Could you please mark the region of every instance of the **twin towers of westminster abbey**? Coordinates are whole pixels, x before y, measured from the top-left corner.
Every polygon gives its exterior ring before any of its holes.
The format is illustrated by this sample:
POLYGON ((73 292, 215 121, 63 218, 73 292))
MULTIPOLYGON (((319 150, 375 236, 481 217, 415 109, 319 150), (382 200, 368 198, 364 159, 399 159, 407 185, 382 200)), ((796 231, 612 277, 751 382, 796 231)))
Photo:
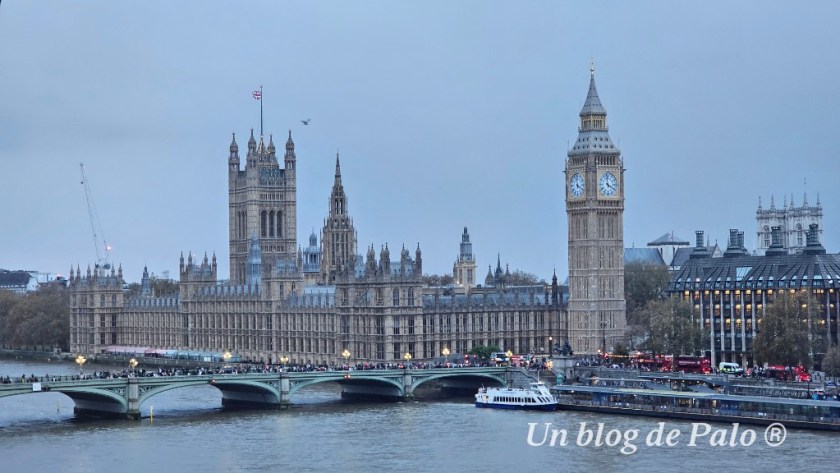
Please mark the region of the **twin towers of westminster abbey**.
POLYGON ((221 352, 235 352, 242 360, 316 364, 400 362, 408 357, 417 361, 438 359, 449 354, 467 354, 473 347, 495 345, 515 353, 548 353, 559 349, 566 341, 577 354, 594 354, 612 349, 623 337, 626 324, 623 277, 623 219, 624 185, 621 154, 609 137, 605 111, 596 92, 593 68, 586 102, 580 112, 579 136, 568 152, 565 169, 566 207, 568 222, 569 287, 560 286, 556 273, 549 284, 512 285, 499 257, 480 285, 468 229, 464 228, 454 269, 455 285, 431 288, 423 283, 422 249, 370 244, 361 254, 341 177, 340 159, 336 156, 334 180, 320 237, 313 233, 306 248, 298 244, 296 153, 291 131, 280 154, 270 134, 267 144, 251 132, 243 165, 235 135, 231 142, 227 161, 228 187, 230 280, 218 280, 216 257, 181 256, 177 295, 155 295, 146 269, 139 290, 125 291, 122 270, 70 268, 70 350, 77 353, 154 353, 158 356, 188 356, 194 359, 216 359, 221 352))

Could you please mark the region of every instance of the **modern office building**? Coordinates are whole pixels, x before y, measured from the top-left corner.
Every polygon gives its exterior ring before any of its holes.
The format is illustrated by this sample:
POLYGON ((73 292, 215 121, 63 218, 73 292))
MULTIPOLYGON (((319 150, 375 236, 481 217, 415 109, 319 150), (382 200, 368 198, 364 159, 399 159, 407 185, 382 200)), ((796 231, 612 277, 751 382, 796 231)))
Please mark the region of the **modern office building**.
POLYGON ((703 240, 703 231, 697 231, 696 245, 689 259, 674 273, 668 290, 671 295, 691 302, 696 310, 697 322, 708 336, 709 344, 706 350, 715 366, 719 361, 732 361, 747 366, 752 365, 752 341, 758 331, 758 323, 779 292, 804 293, 809 296, 808 311, 812 353, 819 355, 819 350, 828 346, 828 342, 836 343, 840 332, 840 254, 827 254, 819 239, 820 232, 816 224, 811 224, 807 232, 806 244, 800 253, 790 254, 782 243, 782 229, 778 226, 772 227, 772 241, 764 255, 759 256, 751 255, 744 246, 744 234, 736 229, 731 230, 728 246, 722 257, 712 258, 703 240))

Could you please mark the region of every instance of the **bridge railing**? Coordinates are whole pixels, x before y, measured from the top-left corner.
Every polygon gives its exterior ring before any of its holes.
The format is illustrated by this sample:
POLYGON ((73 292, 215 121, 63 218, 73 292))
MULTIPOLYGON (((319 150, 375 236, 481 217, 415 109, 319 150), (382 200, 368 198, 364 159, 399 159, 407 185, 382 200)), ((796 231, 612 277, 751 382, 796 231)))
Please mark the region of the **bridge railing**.
POLYGON ((506 367, 460 367, 442 368, 417 368, 362 370, 299 371, 226 373, 211 373, 198 375, 190 374, 174 374, 143 376, 99 377, 73 375, 39 376, 32 376, 16 378, 11 378, 9 383, 0 383, 0 390, 15 390, 25 387, 31 388, 33 383, 56 387, 101 385, 106 386, 125 384, 127 379, 137 379, 141 382, 154 380, 161 381, 174 378, 184 381, 208 381, 214 379, 272 379, 284 375, 291 378, 328 378, 339 377, 349 373, 357 377, 366 376, 391 376, 399 374, 411 373, 419 375, 445 372, 467 374, 479 372, 488 373, 500 373, 505 371, 506 367))

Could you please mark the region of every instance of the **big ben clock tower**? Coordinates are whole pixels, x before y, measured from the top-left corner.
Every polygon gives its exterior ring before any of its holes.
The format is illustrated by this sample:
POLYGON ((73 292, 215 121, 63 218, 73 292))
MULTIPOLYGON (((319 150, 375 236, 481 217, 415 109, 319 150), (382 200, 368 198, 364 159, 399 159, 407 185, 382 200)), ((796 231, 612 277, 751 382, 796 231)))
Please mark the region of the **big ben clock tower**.
POLYGON ((575 352, 590 354, 609 352, 623 339, 626 323, 623 253, 624 170, 620 152, 608 136, 607 115, 596 90, 593 65, 590 69, 591 73, 588 95, 580 113, 579 135, 574 145, 568 152, 565 169, 568 230, 569 280, 568 327, 569 341, 575 352))

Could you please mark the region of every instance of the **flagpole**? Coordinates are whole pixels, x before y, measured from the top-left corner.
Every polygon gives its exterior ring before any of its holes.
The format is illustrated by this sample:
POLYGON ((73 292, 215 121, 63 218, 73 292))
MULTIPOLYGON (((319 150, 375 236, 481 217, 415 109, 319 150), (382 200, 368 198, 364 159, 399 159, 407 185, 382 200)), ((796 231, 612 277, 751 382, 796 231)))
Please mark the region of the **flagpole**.
POLYGON ((260 135, 262 138, 263 134, 263 105, 262 92, 263 88, 261 84, 260 89, 260 135))

